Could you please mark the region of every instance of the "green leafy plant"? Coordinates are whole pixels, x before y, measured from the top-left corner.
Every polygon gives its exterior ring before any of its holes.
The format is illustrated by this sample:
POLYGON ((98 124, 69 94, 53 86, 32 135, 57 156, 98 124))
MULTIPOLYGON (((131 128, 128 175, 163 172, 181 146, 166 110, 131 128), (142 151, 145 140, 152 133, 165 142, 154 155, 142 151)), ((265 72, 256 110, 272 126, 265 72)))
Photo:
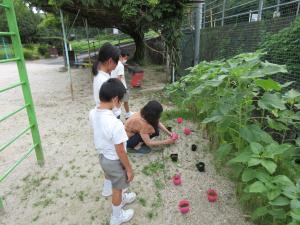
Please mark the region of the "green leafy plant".
POLYGON ((292 82, 281 84, 271 78, 279 73, 283 74, 288 72, 285 66, 275 64, 261 60, 267 53, 257 52, 238 55, 225 61, 223 60, 202 63, 190 69, 190 73, 173 84, 166 86, 166 94, 174 99, 174 103, 181 109, 190 111, 207 129, 212 142, 216 147, 215 155, 219 165, 231 167, 231 173, 236 180, 238 193, 248 210, 252 210, 252 219, 261 224, 286 224, 293 225, 299 223, 299 210, 298 205, 300 189, 296 191, 300 181, 300 169, 293 162, 294 157, 299 154, 299 147, 298 143, 300 131, 300 111, 299 104, 300 100, 298 91, 291 89, 287 91, 292 82))

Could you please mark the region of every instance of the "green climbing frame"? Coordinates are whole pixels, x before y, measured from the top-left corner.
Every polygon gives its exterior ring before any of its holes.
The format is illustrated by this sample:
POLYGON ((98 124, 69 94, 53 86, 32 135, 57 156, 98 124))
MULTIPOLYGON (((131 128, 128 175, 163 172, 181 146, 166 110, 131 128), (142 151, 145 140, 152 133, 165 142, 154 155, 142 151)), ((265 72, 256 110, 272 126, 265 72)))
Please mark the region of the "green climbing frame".
MULTIPOLYGON (((38 127, 32 98, 31 91, 28 79, 22 47, 13 4, 12 0, 3 0, 3 3, 0 2, 0 7, 5 9, 5 12, 8 24, 9 32, 0 32, 0 37, 7 37, 11 38, 12 45, 14 54, 11 58, 0 60, 0 63, 16 62, 18 69, 20 82, 16 83, 0 89, 0 93, 7 91, 14 88, 21 87, 22 89, 25 105, 24 105, 15 111, 6 115, 0 119, 0 123, 5 120, 13 116, 19 112, 26 109, 28 117, 29 123, 28 127, 21 131, 14 137, 5 143, 0 146, 0 153, 2 153, 6 148, 12 144, 30 130, 32 135, 33 143, 32 147, 26 151, 26 153, 19 159, 15 163, 5 170, 4 174, 0 174, 0 183, 4 181, 4 180, 10 173, 14 171, 17 166, 25 159, 35 150, 36 157, 39 165, 43 165, 44 159, 38 127)), ((3 208, 3 201, 0 195, 0 208, 3 208)))

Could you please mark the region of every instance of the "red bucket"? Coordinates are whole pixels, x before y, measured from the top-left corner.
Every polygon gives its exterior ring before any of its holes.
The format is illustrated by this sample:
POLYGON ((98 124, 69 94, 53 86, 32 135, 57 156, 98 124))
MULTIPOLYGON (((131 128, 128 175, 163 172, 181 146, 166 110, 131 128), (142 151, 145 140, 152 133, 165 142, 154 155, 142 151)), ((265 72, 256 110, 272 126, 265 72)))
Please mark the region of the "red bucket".
POLYGON ((136 72, 132 74, 131 85, 133 87, 141 87, 144 75, 144 71, 138 71, 140 72, 136 72))

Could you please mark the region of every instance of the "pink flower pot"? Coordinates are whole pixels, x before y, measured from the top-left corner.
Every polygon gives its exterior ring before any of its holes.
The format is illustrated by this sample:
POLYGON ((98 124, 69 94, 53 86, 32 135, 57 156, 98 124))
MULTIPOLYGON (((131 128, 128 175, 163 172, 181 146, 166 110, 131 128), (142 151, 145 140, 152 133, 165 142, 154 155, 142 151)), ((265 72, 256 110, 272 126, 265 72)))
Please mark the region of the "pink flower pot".
POLYGON ((175 174, 177 175, 174 175, 172 179, 173 179, 173 183, 177 186, 177 185, 181 185, 181 176, 179 174, 175 174))
POLYGON ((183 214, 185 214, 189 212, 189 209, 190 205, 188 200, 181 200, 178 205, 179 209, 179 211, 183 214))
POLYGON ((216 202, 218 198, 218 196, 217 192, 213 189, 209 189, 207 192, 207 197, 209 202, 216 202))
POLYGON ((179 139, 179 135, 177 133, 173 132, 172 133, 171 138, 174 140, 178 140, 179 139))
POLYGON ((183 130, 185 135, 190 135, 191 134, 191 130, 188 128, 184 128, 184 130, 183 130))
POLYGON ((177 123, 180 124, 183 122, 183 118, 182 117, 178 117, 177 119, 177 123))

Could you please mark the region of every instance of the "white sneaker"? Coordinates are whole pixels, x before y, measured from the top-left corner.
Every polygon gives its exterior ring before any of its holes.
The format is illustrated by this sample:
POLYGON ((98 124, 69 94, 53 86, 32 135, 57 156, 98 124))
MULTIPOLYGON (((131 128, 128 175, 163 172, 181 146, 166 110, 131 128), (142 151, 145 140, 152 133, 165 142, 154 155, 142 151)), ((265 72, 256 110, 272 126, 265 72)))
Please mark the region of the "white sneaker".
POLYGON ((111 216, 110 225, 121 225, 123 223, 127 222, 131 220, 134 214, 134 210, 133 209, 123 210, 122 208, 122 211, 119 217, 117 217, 111 216))
POLYGON ((127 112, 125 115, 125 119, 127 119, 133 115, 135 113, 131 112, 127 112))
MULTIPOLYGON (((103 197, 110 197, 112 194, 112 188, 107 188, 103 187, 102 193, 101 193, 103 197)), ((123 194, 128 191, 128 188, 127 188, 123 190, 123 194)))
POLYGON ((121 205, 122 205, 123 208, 126 204, 129 204, 135 201, 136 199, 136 193, 132 192, 126 193, 123 192, 122 201, 121 205))

